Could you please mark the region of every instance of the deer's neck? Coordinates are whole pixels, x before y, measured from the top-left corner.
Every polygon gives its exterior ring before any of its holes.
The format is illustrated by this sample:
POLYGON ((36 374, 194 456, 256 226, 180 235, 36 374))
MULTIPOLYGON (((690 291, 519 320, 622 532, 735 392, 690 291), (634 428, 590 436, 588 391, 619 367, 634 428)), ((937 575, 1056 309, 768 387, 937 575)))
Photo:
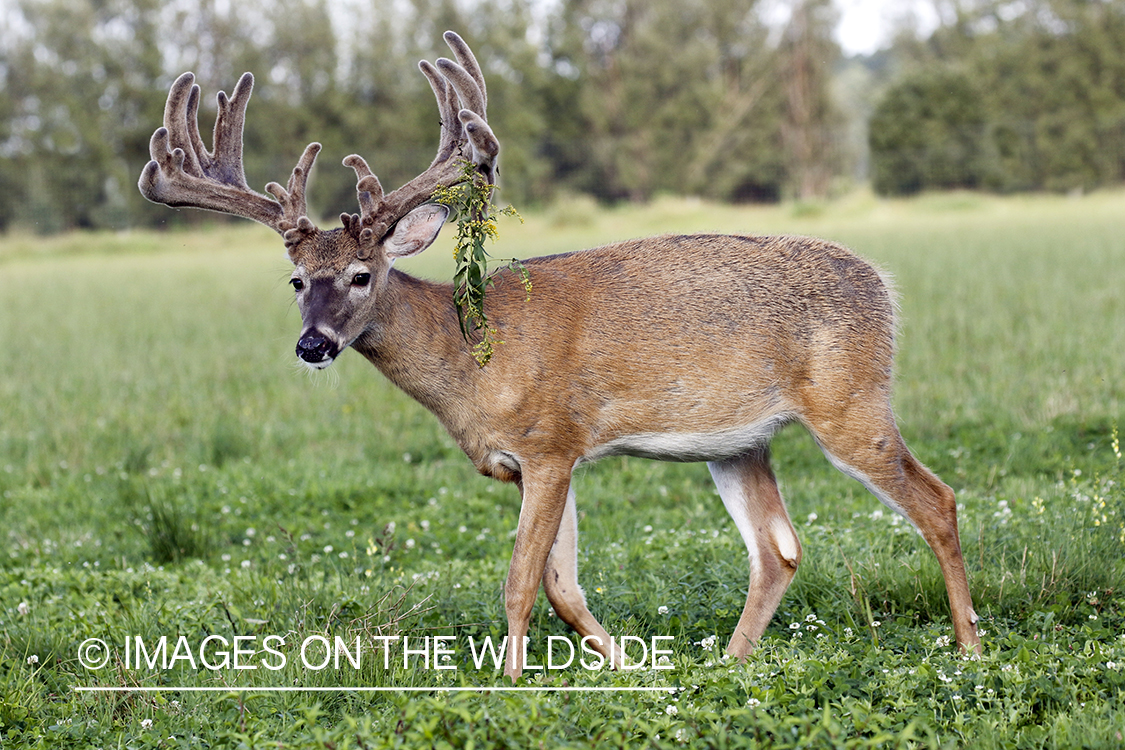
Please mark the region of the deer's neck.
POLYGON ((461 335, 450 284, 441 284, 416 278, 392 269, 376 317, 353 346, 393 383, 433 413, 475 462, 481 449, 473 444, 474 422, 478 424, 483 415, 476 412, 477 394, 481 373, 461 335))

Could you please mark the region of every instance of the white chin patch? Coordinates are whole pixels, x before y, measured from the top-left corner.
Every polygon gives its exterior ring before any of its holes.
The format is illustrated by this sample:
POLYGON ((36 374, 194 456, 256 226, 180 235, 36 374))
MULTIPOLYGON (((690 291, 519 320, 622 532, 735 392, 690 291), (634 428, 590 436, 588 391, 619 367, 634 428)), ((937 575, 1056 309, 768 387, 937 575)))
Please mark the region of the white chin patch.
POLYGON ((299 358, 302 364, 303 364, 310 369, 315 370, 322 370, 328 368, 333 363, 334 359, 326 359, 319 362, 310 362, 299 358))

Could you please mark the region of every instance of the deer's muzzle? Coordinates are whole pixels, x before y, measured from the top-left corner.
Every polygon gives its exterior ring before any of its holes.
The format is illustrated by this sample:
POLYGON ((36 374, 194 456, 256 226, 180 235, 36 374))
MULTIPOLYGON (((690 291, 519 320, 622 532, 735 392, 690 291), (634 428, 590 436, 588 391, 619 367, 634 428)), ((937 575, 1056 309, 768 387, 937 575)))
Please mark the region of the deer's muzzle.
POLYGON ((315 368, 320 369, 329 366, 339 353, 339 349, 335 342, 315 328, 304 333, 299 340, 296 347, 297 356, 307 364, 315 368))

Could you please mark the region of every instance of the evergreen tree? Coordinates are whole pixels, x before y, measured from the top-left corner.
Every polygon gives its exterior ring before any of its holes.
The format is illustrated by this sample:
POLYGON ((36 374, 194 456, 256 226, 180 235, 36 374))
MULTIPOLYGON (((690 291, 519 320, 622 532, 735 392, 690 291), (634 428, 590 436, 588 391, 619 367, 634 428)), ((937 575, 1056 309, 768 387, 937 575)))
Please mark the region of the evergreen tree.
POLYGON ((1017 4, 987 0, 945 6, 944 25, 923 42, 903 40, 896 52, 910 73, 887 93, 870 128, 875 189, 898 193, 909 183, 915 189, 970 185, 1000 190, 1078 190, 1119 183, 1125 178, 1125 0, 1032 0, 1017 4), (960 82, 944 90, 932 89, 921 95, 916 89, 942 77, 960 82), (929 165, 919 173, 919 165, 943 152, 944 165, 929 165))
POLYGON ((913 74, 890 88, 873 113, 869 128, 873 188, 880 194, 903 195, 929 189, 972 188, 980 186, 981 178, 985 115, 980 95, 967 75, 949 69, 913 74))

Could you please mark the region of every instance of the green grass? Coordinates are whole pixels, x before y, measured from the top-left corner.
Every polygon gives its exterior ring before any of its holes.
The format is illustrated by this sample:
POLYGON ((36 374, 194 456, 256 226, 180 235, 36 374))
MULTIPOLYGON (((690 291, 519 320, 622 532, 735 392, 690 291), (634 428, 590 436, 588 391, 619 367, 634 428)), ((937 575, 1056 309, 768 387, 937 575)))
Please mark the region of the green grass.
MULTIPOLYGON (((612 673, 575 668, 528 676, 528 685, 667 686, 674 691, 647 693, 78 693, 75 686, 464 686, 504 684, 498 671, 474 668, 467 643, 505 632, 501 592, 519 509, 516 489, 480 478, 435 421, 352 353, 315 378, 292 363, 298 325, 280 241, 261 227, 234 225, 179 233, 0 238, 0 336, 7 353, 0 397, 0 746, 125 747, 729 747, 1121 747, 1125 726, 1125 478, 1119 445, 1125 359, 1125 193, 1080 198, 937 195, 889 203, 860 194, 833 204, 738 209, 673 199, 605 212, 576 199, 502 228, 497 256, 543 254, 660 232, 803 233, 841 240, 894 276, 902 305, 896 405, 907 442, 959 493, 962 541, 985 647, 980 660, 963 660, 948 645, 948 607, 934 557, 916 535, 854 482, 834 472, 800 429, 785 430, 775 443, 775 466, 806 552, 802 567, 760 647, 743 667, 719 656, 745 599, 746 553, 702 466, 609 459, 579 474, 580 574, 595 614, 614 634, 671 636, 671 670, 612 673), (171 671, 122 664, 125 637, 202 639, 286 635, 283 669, 211 670, 180 660, 171 671), (407 669, 366 658, 358 670, 302 666, 293 645, 316 637, 453 636, 455 670, 407 669), (79 664, 79 645, 90 637, 111 643, 117 657, 100 671, 79 664)), ((568 633, 540 599, 530 633, 536 645, 568 633)), ((453 267, 446 243, 413 262, 415 272, 441 277, 453 267)))

